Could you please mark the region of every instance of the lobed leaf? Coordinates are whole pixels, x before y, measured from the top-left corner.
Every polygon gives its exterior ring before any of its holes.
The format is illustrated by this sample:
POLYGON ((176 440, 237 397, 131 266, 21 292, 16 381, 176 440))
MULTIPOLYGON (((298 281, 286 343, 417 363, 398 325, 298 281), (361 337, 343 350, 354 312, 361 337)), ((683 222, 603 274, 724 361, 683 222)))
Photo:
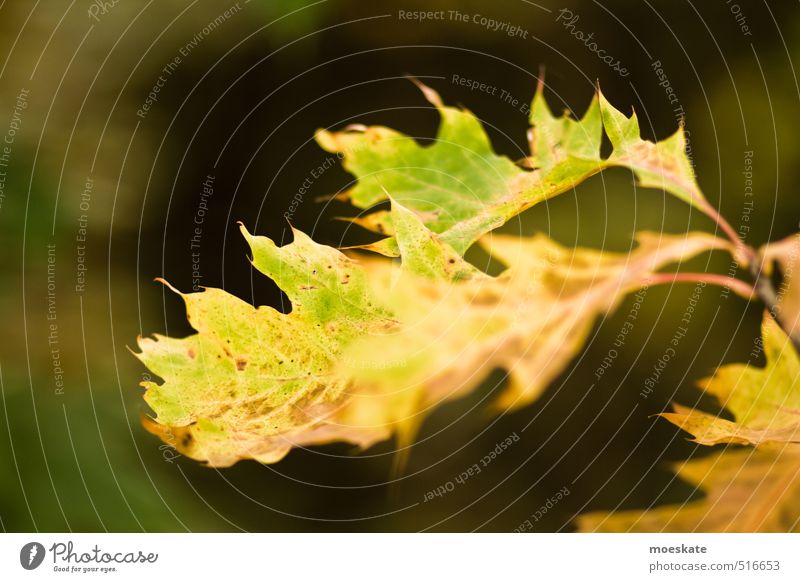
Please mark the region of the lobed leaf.
POLYGON ((292 301, 292 312, 286 315, 266 306, 256 308, 218 288, 180 295, 186 303, 187 318, 197 333, 181 339, 159 336, 139 339, 139 359, 165 382, 144 381, 145 399, 158 416, 146 422, 146 427, 187 456, 218 466, 227 466, 242 458, 253 458, 266 463, 278 461, 294 446, 341 439, 365 446, 388 435, 383 431, 353 433, 346 427, 323 426, 323 420, 330 415, 347 389, 348 379, 334 375, 333 368, 345 345, 361 334, 394 326, 391 313, 378 298, 373 296, 363 268, 337 250, 315 243, 300 231, 294 231, 294 242, 280 248, 267 238, 253 236, 241 228, 253 252, 253 266, 276 282, 292 301))
MULTIPOLYGON (((159 336, 139 339, 139 359, 164 382, 144 381, 145 399, 156 414, 156 419, 145 419, 146 428, 187 456, 215 466, 227 466, 245 457, 268 463, 279 461, 292 447, 342 441, 365 447, 384 439, 403 426, 385 422, 381 411, 349 406, 354 378, 340 370, 345 347, 358 337, 377 337, 398 324, 382 292, 395 276, 391 261, 379 260, 356 262, 334 248, 317 244, 301 231, 294 231, 294 242, 280 248, 268 238, 252 236, 242 226, 242 232, 251 247, 254 268, 274 280, 290 299, 293 311, 287 315, 265 306, 256 308, 218 288, 180 295, 186 303, 187 318, 197 333, 181 339, 159 336)), ((478 271, 449 247, 439 242, 414 214, 395 203, 391 214, 403 260, 400 272, 445 281, 478 275, 478 271)))
POLYGON ((268 463, 280 460, 292 447, 343 441, 365 447, 396 434, 408 441, 428 410, 475 387, 494 366, 509 369, 512 381, 498 404, 515 408, 533 400, 577 353, 596 316, 612 309, 618 300, 663 266, 726 245, 711 235, 691 234, 684 237, 642 234, 633 255, 561 247, 543 235, 528 239, 498 237, 486 242, 491 253, 509 267, 500 277, 491 277, 474 268, 424 225, 416 214, 393 201, 391 215, 402 263, 379 259, 356 261, 295 231, 293 242, 280 248, 267 238, 243 233, 251 248, 255 268, 275 281, 291 300, 293 310, 286 315, 268 307, 255 307, 217 288, 181 295, 186 304, 188 320, 197 333, 181 339, 160 336, 139 340, 141 361, 164 382, 144 381, 145 398, 157 416, 146 421, 147 428, 184 454, 214 466, 227 466, 245 457, 268 463))
MULTIPOLYGON (((531 109, 529 139, 532 153, 519 165, 495 153, 478 119, 468 111, 446 106, 434 90, 419 84, 427 100, 435 106, 441 117, 439 131, 432 144, 422 145, 410 137, 384 127, 353 126, 341 132, 317 131, 317 141, 325 150, 343 156, 343 167, 357 178, 356 184, 344 194, 357 207, 367 210, 390 196, 419 215, 422 222, 462 255, 479 238, 535 204, 572 189, 597 172, 615 166, 632 169, 642 186, 663 189, 710 214, 715 214, 698 187, 686 149, 685 135, 682 126, 669 139, 656 143, 641 139, 636 114, 629 118, 611 106, 599 90, 581 120, 573 120, 566 111, 560 118, 553 115, 543 96, 543 85, 540 81, 531 109), (603 128, 615 148, 607 160, 600 157, 600 150, 603 128)), ((384 211, 355 219, 358 224, 382 234, 392 234, 393 225, 384 211)), ((397 257, 396 245, 384 241, 371 249, 397 257)))
POLYGON ((558 119, 552 113, 544 97, 544 83, 540 79, 531 107, 530 121, 531 127, 528 132, 531 155, 527 160, 527 164, 546 173, 559 163, 571 160, 588 160, 599 162, 603 130, 599 99, 595 95, 581 121, 572 119, 567 111, 558 119))
POLYGON ((624 295, 646 283, 656 271, 670 263, 683 261, 702 252, 726 246, 717 238, 696 232, 682 237, 641 232, 638 247, 630 254, 564 248, 542 234, 529 239, 496 235, 485 242, 490 253, 509 267, 498 278, 479 274, 455 282, 409 275, 401 278, 386 292, 400 325, 380 337, 362 338, 344 353, 348 371, 364 389, 363 397, 356 392, 350 405, 357 406, 360 399, 385 411, 384 422, 404 422, 412 428, 427 411, 447 400, 462 396, 477 387, 494 368, 507 369, 511 381, 496 403, 501 408, 517 408, 532 402, 578 353, 597 317, 612 310, 624 295), (414 401, 414 407, 396 405, 399 400, 414 401), (385 404, 375 404, 377 395, 385 396, 385 404), (418 414, 417 420, 403 415, 418 414))
POLYGON ((145 381, 145 398, 157 416, 146 421, 147 428, 188 456, 221 467, 249 457, 266 463, 278 461, 293 447, 341 440, 365 447, 396 433, 408 440, 427 411, 445 401, 471 391, 495 368, 507 369, 511 381, 498 400, 499 407, 516 408, 534 400, 578 352, 597 317, 612 310, 623 295, 643 284, 661 267, 716 248, 729 248, 715 237, 694 233, 681 237, 641 234, 638 248, 629 255, 561 247, 543 235, 527 239, 498 237, 485 241, 489 252, 508 267, 500 277, 488 277, 461 258, 474 241, 531 205, 567 190, 608 166, 632 168, 643 185, 661 187, 695 204, 702 199, 685 153, 682 130, 658 145, 641 139, 635 115, 629 119, 609 105, 599 91, 582 120, 554 116, 546 104, 540 82, 531 110, 531 156, 518 165, 495 153, 479 121, 467 111, 445 106, 433 90, 420 86, 442 117, 437 139, 425 148, 409 137, 384 127, 354 127, 339 133, 320 131, 316 139, 327 150, 344 154, 344 166, 359 179, 347 196, 362 209, 390 199, 392 208, 361 216, 356 222, 391 236, 366 248, 401 260, 400 265, 381 259, 356 261, 295 231, 294 242, 282 247, 242 230, 251 247, 255 269, 274 280, 292 301, 291 314, 250 305, 218 289, 181 295, 187 306, 187 317, 197 333, 181 339, 160 336, 139 340, 139 357, 163 382, 145 381), (615 148, 608 160, 599 157, 603 127, 615 148))
POLYGON ((682 504, 662 506, 642 511, 596 512, 583 515, 578 518, 578 527, 581 532, 735 532, 741 533, 768 532, 800 532, 800 449, 796 444, 783 447, 728 450, 702 459, 689 461, 676 467, 678 474, 696 488, 706 493, 703 499, 682 504))
POLYGON ((706 445, 726 443, 760 445, 766 443, 779 443, 800 442, 800 362, 793 344, 772 317, 765 314, 762 335, 767 364, 763 369, 750 365, 734 364, 719 368, 712 377, 706 379, 700 384, 706 392, 714 395, 735 416, 735 422, 697 410, 675 405, 675 412, 661 414, 668 420, 693 435, 696 442, 706 445))
POLYGON ((607 162, 608 166, 618 166, 631 169, 639 180, 639 186, 664 190, 707 213, 710 208, 697 183, 691 162, 686 153, 686 141, 683 122, 673 135, 666 139, 655 143, 648 140, 641 139, 639 123, 635 112, 629 118, 612 106, 601 93, 599 93, 600 105, 604 127, 614 149, 607 162))

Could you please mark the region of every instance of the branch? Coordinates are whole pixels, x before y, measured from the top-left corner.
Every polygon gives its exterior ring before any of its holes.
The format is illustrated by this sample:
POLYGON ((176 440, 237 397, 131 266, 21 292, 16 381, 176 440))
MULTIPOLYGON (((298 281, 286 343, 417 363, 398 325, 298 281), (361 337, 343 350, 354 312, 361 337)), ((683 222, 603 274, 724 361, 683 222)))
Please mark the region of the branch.
MULTIPOLYGON (((712 218, 734 245, 735 251, 734 258, 746 266, 754 279, 753 290, 755 294, 765 305, 770 314, 791 340, 796 350, 800 353, 800 330, 793 331, 792 326, 781 320, 777 294, 770 278, 764 276, 764 264, 763 259, 757 251, 743 242, 729 223, 711 204, 705 201, 701 205, 705 213, 712 218)), ((732 283, 727 283, 732 289, 738 290, 732 283)))
POLYGON ((757 257, 756 251, 744 243, 727 220, 717 211, 717 209, 704 199, 699 203, 706 215, 712 218, 725 235, 734 244, 734 258, 747 266, 751 266, 757 257))
POLYGON ((779 299, 771 280, 768 276, 764 276, 764 265, 763 261, 758 254, 752 248, 748 247, 753 253, 754 260, 750 262, 750 271, 755 280, 754 287, 758 296, 764 303, 768 311, 773 318, 781 327, 790 339, 798 352, 800 352, 800 332, 792 330, 792 326, 783 321, 779 314, 780 310, 778 303, 779 299))

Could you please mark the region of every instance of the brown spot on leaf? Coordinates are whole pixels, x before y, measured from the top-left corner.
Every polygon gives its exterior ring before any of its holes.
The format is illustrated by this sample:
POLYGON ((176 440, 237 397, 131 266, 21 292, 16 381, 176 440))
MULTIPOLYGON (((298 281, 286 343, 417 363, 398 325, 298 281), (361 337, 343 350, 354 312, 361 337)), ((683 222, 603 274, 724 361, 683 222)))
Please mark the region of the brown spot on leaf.
POLYGON ((494 290, 482 289, 479 292, 472 296, 471 300, 471 304, 477 306, 489 306, 494 305, 500 302, 501 298, 494 290))
POLYGON ((236 361, 236 367, 238 371, 242 371, 246 368, 247 364, 246 360, 242 358, 237 358, 236 361))

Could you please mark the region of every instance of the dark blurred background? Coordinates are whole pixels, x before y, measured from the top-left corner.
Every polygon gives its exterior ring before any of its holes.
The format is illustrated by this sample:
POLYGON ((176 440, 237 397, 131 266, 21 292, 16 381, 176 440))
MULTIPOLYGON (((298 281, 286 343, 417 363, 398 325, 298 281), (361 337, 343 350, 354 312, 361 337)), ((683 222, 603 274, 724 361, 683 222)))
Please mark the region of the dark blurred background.
MULTIPOLYGON (((358 123, 387 125, 421 138, 434 136, 439 118, 405 75, 412 74, 481 118, 498 151, 518 160, 527 153, 525 107, 532 97, 540 67, 544 67, 551 107, 583 113, 597 79, 614 105, 639 113, 645 137, 664 139, 685 118, 698 179, 708 198, 754 246, 798 231, 800 178, 796 60, 800 58, 800 11, 796 2, 746 1, 539 2, 282 0, 106 2, 9 0, 0 6, 0 131, 7 138, 0 195, 3 336, 0 342, 0 527, 8 531, 239 531, 511 531, 565 487, 569 491, 534 524, 536 531, 570 531, 576 513, 684 501, 698 494, 672 475, 671 464, 710 451, 697 449, 673 426, 652 416, 676 401, 716 410, 717 403, 701 397, 694 383, 724 362, 747 360, 758 335, 761 307, 708 287, 674 357, 646 398, 641 395, 693 295, 693 285, 651 288, 644 297, 635 327, 602 377, 594 376, 637 300, 632 296, 598 325, 586 350, 535 405, 498 418, 488 413, 482 399, 504 379, 499 371, 471 397, 442 407, 427 419, 403 478, 389 485, 393 443, 387 442, 359 454, 343 444, 292 452, 282 463, 266 467, 249 461, 218 471, 178 457, 141 428, 143 368, 129 351, 141 333, 189 334, 181 302, 152 280, 160 275, 184 291, 192 288, 192 252, 198 252, 202 285, 222 287, 257 304, 281 304, 281 294, 271 282, 252 272, 236 221, 280 241, 290 237, 284 216, 295 200, 292 224, 330 245, 361 243, 370 236, 334 218, 354 214, 346 204, 319 200, 348 186, 351 177, 338 166, 325 172, 299 197, 305 179, 329 156, 313 142, 314 130, 358 123), (514 432, 521 438, 475 477, 425 503, 425 494, 451 481, 514 432), (214 177, 198 250, 190 247, 204 180, 214 177), (572 33, 580 29, 628 71, 620 76, 572 33), (444 21, 404 20, 398 11, 445 10, 444 21), (514 37, 472 21, 476 14, 520 28, 514 37), (500 88, 495 96, 454 83, 454 75, 500 88), (751 164, 755 204, 747 211, 744 173, 751 164), (157 100, 142 108, 161 77, 157 100), (450 18, 449 9, 468 16, 468 22, 450 18), (499 98, 503 89, 517 104, 499 98)), ((512 233, 547 232, 563 244, 627 250, 635 230, 713 230, 713 223, 660 191, 635 189, 629 172, 611 171, 521 216, 503 229, 512 233)), ((686 270, 728 273, 729 256, 698 257, 686 270)))

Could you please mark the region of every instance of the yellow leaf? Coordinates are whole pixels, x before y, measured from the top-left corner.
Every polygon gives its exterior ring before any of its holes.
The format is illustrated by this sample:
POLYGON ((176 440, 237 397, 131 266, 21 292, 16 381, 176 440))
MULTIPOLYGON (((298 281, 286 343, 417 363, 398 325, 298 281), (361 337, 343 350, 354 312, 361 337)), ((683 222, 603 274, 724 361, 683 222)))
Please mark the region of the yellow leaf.
POLYGON ((445 401, 464 395, 478 386, 494 368, 507 369, 511 381, 495 403, 501 408, 517 408, 533 402, 578 352, 598 315, 611 311, 625 294, 643 285, 661 267, 727 245, 713 236, 697 233, 680 236, 645 233, 638 235, 639 246, 630 254, 563 247, 542 234, 529 239, 496 235, 484 242, 490 253, 509 267, 497 278, 480 273, 454 282, 406 274, 376 295, 387 295, 400 325, 381 335, 362 337, 344 352, 343 374, 355 378, 357 387, 346 407, 351 419, 392 424, 402 433, 411 433, 427 412, 445 401))
POLYGON ((711 377, 700 383, 705 391, 715 396, 735 417, 735 423, 715 415, 675 405, 676 412, 661 414, 667 419, 693 435, 696 442, 706 445, 725 443, 758 445, 771 442, 783 443, 800 441, 800 362, 793 344, 772 317, 765 315, 762 334, 767 365, 764 369, 749 365, 734 364, 722 367, 711 377))
POLYGON ((406 445, 429 409, 475 388, 494 366, 508 369, 512 380, 498 404, 515 408, 533 401, 578 351, 596 316, 612 309, 625 293, 640 286, 660 267, 727 244, 709 234, 678 236, 642 234, 632 255, 562 247, 543 235, 527 239, 499 236, 485 241, 490 252, 510 268, 497 278, 482 273, 426 228, 415 213, 393 202, 391 219, 402 264, 382 258, 356 261, 295 231, 293 242, 280 248, 268 239, 243 232, 252 249, 254 266, 277 282, 293 304, 287 315, 268 307, 255 307, 217 288, 181 295, 196 333, 185 338, 140 339, 139 357, 162 382, 145 381, 145 398, 157 416, 144 422, 148 429, 183 454, 214 466, 227 466, 247 457, 266 463, 279 461, 292 447, 343 441, 366 447, 397 434, 406 445))
POLYGON ((390 312, 371 292, 364 268, 333 248, 317 244, 301 232, 295 230, 293 243, 280 247, 265 237, 254 237, 242 228, 253 254, 253 266, 279 284, 292 302, 292 312, 286 315, 266 306, 255 307, 220 289, 209 288, 197 293, 179 293, 186 304, 187 318, 197 333, 184 338, 155 337, 139 339, 139 359, 164 382, 144 381, 145 400, 156 413, 156 419, 145 419, 146 428, 187 456, 217 466, 228 466, 245 457, 268 463, 280 460, 292 447, 341 439, 364 447, 389 436, 385 428, 353 433, 348 427, 329 425, 324 422, 336 409, 350 381, 332 373, 333 365, 345 346, 357 335, 395 325, 390 312))
MULTIPOLYGON (((531 153, 519 165, 496 153, 478 118, 468 111, 447 106, 433 89, 417 83, 425 96, 442 118, 436 138, 429 144, 420 144, 413 138, 383 126, 351 126, 340 132, 318 131, 316 137, 320 147, 343 158, 343 167, 358 179, 342 197, 361 209, 369 209, 391 196, 416 213, 428 227, 462 255, 476 240, 532 206, 571 190, 594 174, 611 167, 625 167, 635 172, 641 186, 662 189, 693 205, 717 219, 718 215, 704 197, 697 183, 686 150, 685 135, 681 126, 670 138, 657 142, 641 139, 637 116, 628 117, 613 107, 598 90, 580 120, 572 119, 569 113, 554 116, 543 96, 543 83, 539 83, 531 108, 529 135, 531 153), (615 148, 608 159, 600 158, 603 129, 615 148)), ((379 211, 373 216, 361 216, 354 222, 382 234, 392 235, 392 225, 385 212, 379 211)), ((388 242, 369 247, 383 254, 398 256, 396 246, 388 242)))
POLYGON ((578 518, 579 531, 586 532, 737 532, 743 533, 760 532, 797 532, 800 526, 800 451, 796 444, 783 447, 771 447, 727 451, 698 460, 689 461, 676 467, 678 474, 705 494, 704 499, 641 511, 598 512, 586 514, 578 518))

